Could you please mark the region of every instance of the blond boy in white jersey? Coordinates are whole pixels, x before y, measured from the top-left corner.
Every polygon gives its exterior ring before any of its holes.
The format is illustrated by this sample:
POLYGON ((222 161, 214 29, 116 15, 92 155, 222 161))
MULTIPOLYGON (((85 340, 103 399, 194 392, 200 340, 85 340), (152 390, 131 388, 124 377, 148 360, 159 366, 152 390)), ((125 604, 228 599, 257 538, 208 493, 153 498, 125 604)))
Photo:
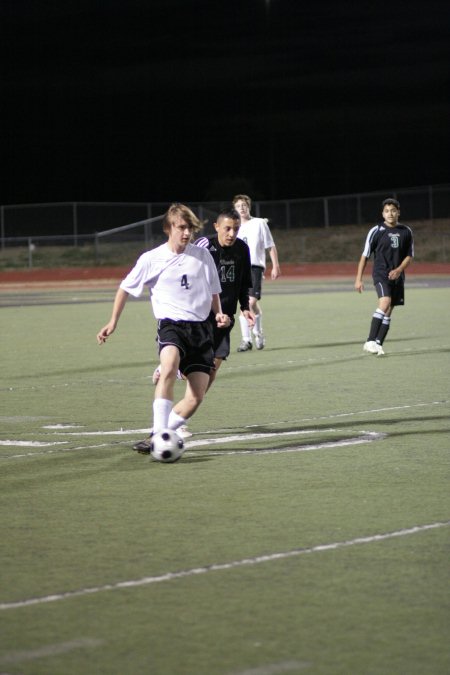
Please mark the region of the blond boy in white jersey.
MULTIPOLYGON (((211 311, 218 327, 227 327, 230 322, 229 317, 222 313, 220 298, 221 287, 216 267, 209 252, 191 244, 192 234, 201 230, 201 223, 187 205, 173 204, 165 215, 162 228, 168 236, 167 243, 145 253, 140 257, 131 271, 121 283, 117 291, 110 320, 97 334, 97 342, 102 345, 114 331, 129 295, 139 297, 146 286, 149 290, 154 315, 158 322, 158 341, 160 354, 161 372, 155 391, 153 406, 153 433, 167 428, 175 430, 186 423, 202 402, 208 386, 210 369, 214 368, 214 360, 211 311), (174 406, 174 385, 179 369, 186 378, 186 390, 183 398, 174 406)), ((134 449, 146 453, 150 452, 151 438, 135 444, 134 449)))

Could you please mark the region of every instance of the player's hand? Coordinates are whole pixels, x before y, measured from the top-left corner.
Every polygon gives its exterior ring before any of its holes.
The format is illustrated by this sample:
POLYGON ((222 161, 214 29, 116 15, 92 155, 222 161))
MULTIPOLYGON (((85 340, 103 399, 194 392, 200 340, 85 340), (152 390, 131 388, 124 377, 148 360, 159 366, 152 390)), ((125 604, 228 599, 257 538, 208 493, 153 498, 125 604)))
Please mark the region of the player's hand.
POLYGON ((364 289, 364 285, 362 281, 360 281, 356 280, 354 286, 356 291, 357 291, 360 293, 362 293, 364 289))
POLYGON ((115 325, 110 322, 100 330, 96 337, 97 337, 97 343, 100 345, 104 343, 107 339, 113 332, 115 328, 115 325))
POLYGON ((215 317, 217 325, 220 328, 225 328, 231 325, 231 320, 229 316, 225 314, 221 313, 217 313, 215 317))
POLYGON ((271 278, 272 280, 276 280, 280 275, 281 277, 281 270, 279 266, 274 266, 272 269, 271 274, 271 278))
POLYGON ((254 313, 249 310, 244 310, 242 313, 246 319, 249 326, 251 328, 255 325, 256 319, 254 313))
POLYGON ((401 275, 401 271, 397 268, 393 270, 391 270, 388 274, 388 279, 392 281, 398 279, 401 275))

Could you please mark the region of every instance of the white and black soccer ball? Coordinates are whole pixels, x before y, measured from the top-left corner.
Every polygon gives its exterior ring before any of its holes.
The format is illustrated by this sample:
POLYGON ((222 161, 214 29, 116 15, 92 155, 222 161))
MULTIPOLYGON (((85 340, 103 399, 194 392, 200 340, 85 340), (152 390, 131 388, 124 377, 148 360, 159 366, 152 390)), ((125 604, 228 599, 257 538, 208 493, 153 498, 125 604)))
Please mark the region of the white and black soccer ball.
POLYGON ((185 449, 183 440, 175 431, 168 429, 164 429, 152 435, 151 444, 151 456, 154 460, 165 463, 173 463, 180 459, 185 449))

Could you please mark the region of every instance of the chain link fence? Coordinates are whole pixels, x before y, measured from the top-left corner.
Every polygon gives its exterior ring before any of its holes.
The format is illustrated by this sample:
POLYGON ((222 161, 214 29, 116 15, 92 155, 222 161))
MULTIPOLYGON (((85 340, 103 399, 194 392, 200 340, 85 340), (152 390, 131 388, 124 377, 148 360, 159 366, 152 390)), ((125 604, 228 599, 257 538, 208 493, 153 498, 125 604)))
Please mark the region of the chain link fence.
MULTIPOLYGON (((165 240, 159 224, 170 203, 166 202, 141 203, 93 202, 68 202, 1 206, 0 268, 15 267, 78 265, 115 265, 124 260, 132 260, 143 251, 165 240)), ((359 251, 361 234, 357 226, 367 227, 379 220, 382 200, 390 196, 399 199, 404 222, 420 224, 415 235, 425 242, 430 236, 440 243, 432 255, 433 260, 446 261, 450 259, 449 243, 450 225, 450 184, 429 186, 344 195, 272 201, 254 201, 252 211, 254 215, 267 218, 275 236, 278 246, 286 241, 286 257, 300 261, 315 259, 314 242, 322 242, 322 255, 325 240, 341 242, 337 248, 353 258, 346 240, 353 236, 359 251)), ((216 216, 229 202, 190 202, 189 205, 205 224, 205 234, 211 234, 216 216)))

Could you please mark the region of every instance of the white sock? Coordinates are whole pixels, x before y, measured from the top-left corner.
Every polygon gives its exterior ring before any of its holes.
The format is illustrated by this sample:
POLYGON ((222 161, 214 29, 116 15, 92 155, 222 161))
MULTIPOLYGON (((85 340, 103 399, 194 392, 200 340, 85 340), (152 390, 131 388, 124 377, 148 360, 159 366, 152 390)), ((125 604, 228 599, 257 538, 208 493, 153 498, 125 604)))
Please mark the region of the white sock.
POLYGON ((168 423, 168 428, 174 430, 176 430, 182 426, 186 424, 187 420, 181 416, 179 415, 172 409, 169 416, 168 423))
POLYGON ((153 404, 153 432, 155 433, 163 429, 168 429, 168 424, 169 416, 173 406, 173 401, 161 398, 155 398, 153 404))
POLYGON ((255 324, 253 328, 254 335, 255 334, 261 334, 262 332, 262 314, 260 313, 255 316, 255 324))
POLYGON ((250 330, 247 320, 242 314, 240 314, 239 319, 242 337, 242 338, 248 342, 252 341, 250 330))

